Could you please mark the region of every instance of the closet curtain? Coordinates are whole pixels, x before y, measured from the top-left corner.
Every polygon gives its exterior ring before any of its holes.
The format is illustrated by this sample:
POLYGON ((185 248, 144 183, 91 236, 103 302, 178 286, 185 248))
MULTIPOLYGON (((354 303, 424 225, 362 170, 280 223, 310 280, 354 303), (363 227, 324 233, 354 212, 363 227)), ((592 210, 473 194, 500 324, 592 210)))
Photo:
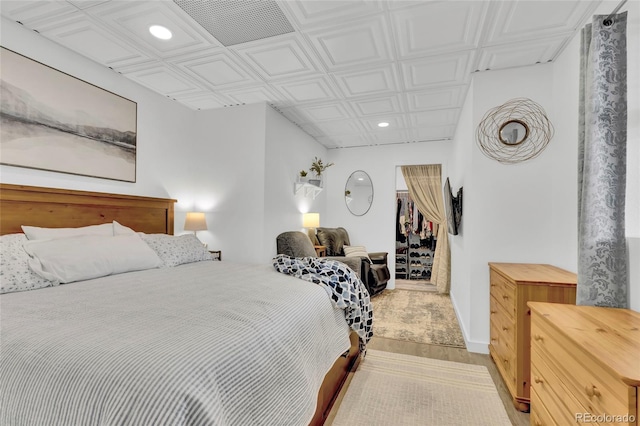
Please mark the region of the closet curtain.
POLYGON ((439 293, 449 294, 450 288, 450 250, 448 242, 448 236, 446 215, 444 205, 440 165, 419 165, 417 166, 402 166, 401 169, 411 197, 417 205, 419 211, 430 221, 438 224, 437 238, 432 268, 431 281, 436 286, 439 293))
POLYGON ((612 307, 628 307, 628 272, 625 233, 626 151, 627 137, 627 103, 626 26, 627 12, 613 16, 613 23, 608 27, 604 21, 608 16, 594 16, 592 23, 582 29, 580 83, 578 177, 578 269, 577 304, 612 307))

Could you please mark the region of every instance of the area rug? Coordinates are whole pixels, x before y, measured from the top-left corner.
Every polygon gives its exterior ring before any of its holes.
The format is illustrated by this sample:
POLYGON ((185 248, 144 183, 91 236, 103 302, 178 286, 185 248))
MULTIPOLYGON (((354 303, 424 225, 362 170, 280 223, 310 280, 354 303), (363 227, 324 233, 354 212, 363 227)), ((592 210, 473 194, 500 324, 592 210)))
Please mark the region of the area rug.
POLYGON ((385 352, 369 349, 366 356, 355 373, 339 406, 331 426, 376 425, 384 426, 391 425, 435 425, 439 426, 456 425, 485 425, 489 426, 512 425, 490 375, 486 367, 385 352))
POLYGON ((422 292, 396 289, 386 291, 371 299, 373 305, 374 315, 373 329, 374 336, 414 342, 465 348, 465 342, 449 296, 431 292, 422 292))

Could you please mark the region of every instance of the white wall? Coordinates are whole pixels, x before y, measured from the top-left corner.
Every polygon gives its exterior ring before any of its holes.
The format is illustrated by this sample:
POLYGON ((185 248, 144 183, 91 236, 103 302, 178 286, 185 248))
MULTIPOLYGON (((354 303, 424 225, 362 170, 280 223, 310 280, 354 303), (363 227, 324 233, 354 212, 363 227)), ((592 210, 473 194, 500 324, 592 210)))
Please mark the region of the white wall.
POLYGON ((395 267, 396 179, 396 167, 402 165, 441 164, 443 169, 443 184, 446 177, 450 151, 450 142, 440 141, 441 142, 419 143, 328 150, 328 160, 336 164, 325 173, 327 204, 326 219, 321 218, 321 225, 328 227, 341 226, 348 230, 352 245, 363 245, 371 252, 384 251, 389 253, 389 267, 392 272, 387 288, 395 287, 394 271, 395 267), (344 197, 345 186, 350 174, 357 170, 362 170, 368 173, 373 183, 373 203, 369 212, 362 216, 353 216, 347 208, 344 197))
MULTIPOLYGON (((263 252, 263 261, 269 261, 276 253, 276 236, 284 231, 303 230, 302 223, 303 213, 310 212, 320 213, 321 224, 325 219, 326 191, 322 191, 315 199, 302 193, 294 194, 294 183, 301 169, 308 170, 315 156, 323 159, 327 159, 327 149, 306 133, 296 126, 292 125, 285 117, 268 106, 266 112, 266 161, 264 185, 265 199, 265 214, 263 252)), ((330 173, 331 168, 325 173, 330 173)))

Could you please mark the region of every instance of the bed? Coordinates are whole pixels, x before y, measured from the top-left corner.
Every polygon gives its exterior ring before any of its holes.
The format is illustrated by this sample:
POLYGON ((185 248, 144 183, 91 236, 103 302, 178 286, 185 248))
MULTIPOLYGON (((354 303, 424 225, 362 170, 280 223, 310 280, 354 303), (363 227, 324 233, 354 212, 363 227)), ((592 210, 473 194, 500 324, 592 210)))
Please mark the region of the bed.
MULTIPOLYGON (((343 311, 333 308, 324 288, 278 273, 268 265, 246 265, 206 260, 124 273, 33 290, 0 295, 1 371, 2 408, 0 423, 9 425, 36 424, 177 424, 243 424, 287 425, 322 424, 348 372, 354 369, 359 359, 358 336, 348 328, 343 311)), ((47 228, 78 227, 116 222, 122 226, 146 234, 173 234, 173 200, 145 197, 0 184, 0 235, 21 233, 24 224, 47 228)))

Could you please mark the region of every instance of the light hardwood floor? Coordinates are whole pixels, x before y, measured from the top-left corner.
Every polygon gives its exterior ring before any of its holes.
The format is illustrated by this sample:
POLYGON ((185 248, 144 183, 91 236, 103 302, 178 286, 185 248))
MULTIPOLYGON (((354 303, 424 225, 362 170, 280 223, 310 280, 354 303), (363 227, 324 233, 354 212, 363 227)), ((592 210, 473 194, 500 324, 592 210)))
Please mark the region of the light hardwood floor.
MULTIPOLYGON (((516 410, 512 402, 510 394, 489 355, 468 352, 466 349, 456 348, 418 343, 375 337, 368 343, 368 348, 384 351, 443 360, 485 366, 493 379, 499 394, 510 420, 514 426, 526 426, 530 424, 528 413, 523 413, 516 410)), ((347 388, 353 373, 351 374, 337 399, 325 425, 330 426, 341 401, 347 388)))

